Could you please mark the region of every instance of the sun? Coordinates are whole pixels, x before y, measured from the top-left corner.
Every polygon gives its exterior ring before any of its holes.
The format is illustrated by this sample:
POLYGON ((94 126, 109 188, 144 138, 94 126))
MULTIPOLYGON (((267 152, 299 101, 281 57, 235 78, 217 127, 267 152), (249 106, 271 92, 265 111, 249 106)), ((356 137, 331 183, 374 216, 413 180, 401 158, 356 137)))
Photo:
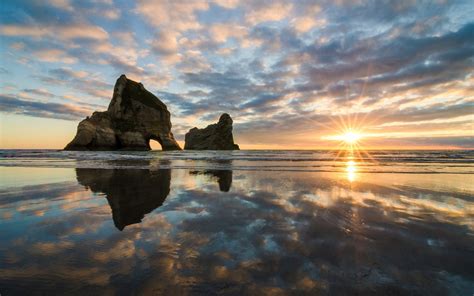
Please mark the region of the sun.
POLYGON ((348 144, 356 144, 361 138, 362 137, 361 134, 351 131, 349 131, 345 133, 340 137, 342 141, 346 142, 348 144))
POLYGON ((342 132, 341 134, 327 137, 326 138, 326 139, 340 141, 342 145, 351 146, 356 146, 361 139, 363 138, 363 134, 357 131, 351 129, 343 131, 342 132))

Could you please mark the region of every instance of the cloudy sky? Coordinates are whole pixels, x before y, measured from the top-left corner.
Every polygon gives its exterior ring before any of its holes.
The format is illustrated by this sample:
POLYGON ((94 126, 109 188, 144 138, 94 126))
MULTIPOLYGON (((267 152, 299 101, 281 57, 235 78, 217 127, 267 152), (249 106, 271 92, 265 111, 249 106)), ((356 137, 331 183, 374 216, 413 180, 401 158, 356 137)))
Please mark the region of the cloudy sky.
POLYGON ((167 104, 172 114, 173 132, 180 142, 187 130, 194 126, 202 127, 216 121, 222 112, 230 113, 234 120, 234 136, 242 148, 313 149, 338 146, 331 138, 351 127, 364 135, 362 145, 374 148, 459 148, 474 147, 474 6, 472 1, 345 1, 245 1, 223 0, 206 1, 104 0, 3 0, 0 6, 0 148, 62 148, 74 136, 77 123, 95 110, 105 110, 110 100, 115 80, 122 74, 142 83, 167 104))

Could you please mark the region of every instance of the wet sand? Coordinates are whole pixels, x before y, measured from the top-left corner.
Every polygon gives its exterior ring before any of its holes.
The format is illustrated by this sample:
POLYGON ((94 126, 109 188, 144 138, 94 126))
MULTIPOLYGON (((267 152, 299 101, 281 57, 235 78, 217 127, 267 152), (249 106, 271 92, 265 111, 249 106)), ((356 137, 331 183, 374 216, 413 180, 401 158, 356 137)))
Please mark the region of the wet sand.
POLYGON ((401 295, 471 295, 474 287, 474 211, 472 174, 390 174, 362 173, 349 169, 344 172, 253 171, 237 170, 34 168, 0 167, 3 182, 0 194, 0 289, 1 295, 79 294, 84 295, 107 294, 128 295, 132 294, 199 295, 277 294, 308 295, 320 294, 401 295))

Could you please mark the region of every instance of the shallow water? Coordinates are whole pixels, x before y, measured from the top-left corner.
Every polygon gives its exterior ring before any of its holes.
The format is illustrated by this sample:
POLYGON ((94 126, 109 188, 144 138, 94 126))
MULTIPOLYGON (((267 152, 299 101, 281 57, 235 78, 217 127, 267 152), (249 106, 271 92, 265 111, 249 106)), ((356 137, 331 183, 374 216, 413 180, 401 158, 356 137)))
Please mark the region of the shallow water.
POLYGON ((328 151, 151 152, 99 152, 19 151, 0 151, 0 295, 53 295, 154 294, 177 295, 185 294, 212 295, 266 294, 397 295, 472 295, 474 290, 474 153, 469 151, 372 151, 369 156, 343 155, 328 151))

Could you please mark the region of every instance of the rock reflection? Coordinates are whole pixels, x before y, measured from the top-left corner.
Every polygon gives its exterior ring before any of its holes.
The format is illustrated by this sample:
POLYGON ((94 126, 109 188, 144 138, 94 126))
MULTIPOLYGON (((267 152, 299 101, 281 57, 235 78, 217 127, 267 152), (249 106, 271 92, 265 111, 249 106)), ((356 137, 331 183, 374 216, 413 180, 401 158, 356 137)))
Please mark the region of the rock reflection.
POLYGON ((14 213, 8 221, 0 219, 0 230, 15 223, 9 231, 0 231, 0 284, 2 295, 28 295, 33 287, 38 294, 59 295, 289 295, 471 295, 474 281, 474 239, 473 232, 474 210, 471 191, 451 190, 436 185, 447 179, 446 175, 411 175, 408 180, 405 174, 373 174, 368 178, 359 178, 355 187, 347 181, 347 175, 303 172, 213 171, 190 172, 182 170, 173 170, 173 186, 170 192, 171 171, 77 169, 77 178, 81 185, 68 183, 34 187, 34 195, 23 189, 0 197, 0 213, 14 213), (132 223, 137 223, 148 213, 159 207, 136 227, 131 227, 123 232, 115 231, 109 220, 109 205, 112 209, 115 225, 120 229, 132 223), (92 198, 83 186, 107 196, 108 206, 103 197, 92 198), (231 194, 217 193, 216 178, 223 191, 233 188, 231 194), (45 210, 44 216, 33 216, 28 211, 45 210), (197 174, 206 175, 206 182, 196 182, 197 174), (166 205, 159 206, 170 193, 166 205))
POLYGON ((211 176, 217 178, 217 180, 219 187, 220 191, 225 192, 229 192, 232 182, 232 170, 206 170, 204 171, 191 171, 190 174, 193 175, 197 175, 201 174, 211 176))
POLYGON ((112 211, 113 220, 115 225, 119 230, 123 230, 126 226, 131 224, 140 223, 144 216, 163 204, 170 191, 171 174, 171 170, 167 169, 158 170, 154 171, 138 169, 118 169, 114 170, 96 169, 83 169, 77 168, 76 171, 78 182, 85 187, 90 188, 93 192, 105 194, 112 211))

